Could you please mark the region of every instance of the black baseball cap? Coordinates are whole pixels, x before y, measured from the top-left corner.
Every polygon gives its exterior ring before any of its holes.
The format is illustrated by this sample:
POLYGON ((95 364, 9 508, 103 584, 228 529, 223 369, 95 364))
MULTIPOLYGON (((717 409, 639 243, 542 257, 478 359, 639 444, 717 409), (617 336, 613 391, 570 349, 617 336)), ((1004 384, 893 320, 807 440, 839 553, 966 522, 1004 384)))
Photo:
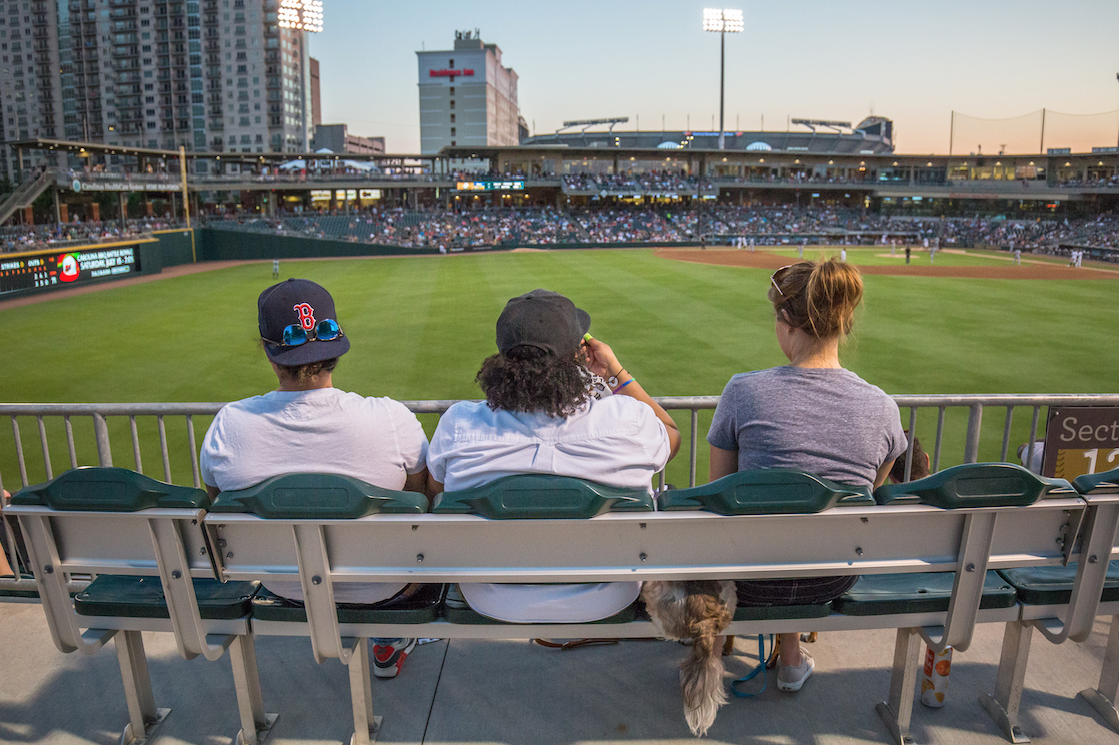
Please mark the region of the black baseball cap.
POLYGON ((267 357, 278 365, 297 366, 335 358, 347 352, 350 347, 349 339, 345 335, 326 341, 313 338, 297 346, 285 346, 277 342, 282 342, 285 328, 289 326, 301 326, 309 335, 324 320, 338 321, 332 297, 323 287, 312 281, 292 278, 268 288, 258 297, 258 326, 267 357))
POLYGON ((496 340, 499 351, 504 355, 517 346, 527 346, 539 349, 553 356, 560 356, 574 352, 579 346, 590 326, 591 320, 589 314, 578 308, 566 297, 557 293, 541 289, 537 289, 508 301, 497 322, 496 329, 496 340))

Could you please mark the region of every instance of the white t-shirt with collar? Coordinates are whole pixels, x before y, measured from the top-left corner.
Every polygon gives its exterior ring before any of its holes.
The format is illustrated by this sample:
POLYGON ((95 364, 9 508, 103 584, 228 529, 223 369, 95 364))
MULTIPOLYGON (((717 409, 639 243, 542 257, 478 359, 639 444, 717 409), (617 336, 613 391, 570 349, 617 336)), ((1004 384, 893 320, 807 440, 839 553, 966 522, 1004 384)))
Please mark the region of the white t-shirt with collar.
MULTIPOLYGON (((408 475, 419 472, 425 468, 428 442, 417 417, 402 404, 389 398, 375 398, 331 388, 302 391, 276 391, 231 403, 220 409, 203 440, 200 463, 203 482, 224 491, 247 488, 275 476, 291 473, 330 473, 348 476, 388 489, 401 490, 408 475)), ((390 598, 406 586, 404 582, 354 585, 335 584, 335 600, 342 603, 373 603, 390 598)), ((264 585, 275 594, 294 600, 302 600, 300 582, 269 582, 264 585)))
MULTIPOLYGON (((623 488, 652 492, 651 478, 667 464, 671 450, 666 428, 647 404, 624 395, 591 400, 584 408, 565 419, 550 417, 544 414, 491 410, 485 402, 457 402, 443 415, 432 438, 428 456, 429 472, 448 492, 478 487, 505 476, 530 473, 571 476, 623 488)), ((596 621, 617 613, 635 601, 642 585, 638 581, 565 585, 462 583, 461 591, 474 610, 498 620, 523 623, 596 621)))

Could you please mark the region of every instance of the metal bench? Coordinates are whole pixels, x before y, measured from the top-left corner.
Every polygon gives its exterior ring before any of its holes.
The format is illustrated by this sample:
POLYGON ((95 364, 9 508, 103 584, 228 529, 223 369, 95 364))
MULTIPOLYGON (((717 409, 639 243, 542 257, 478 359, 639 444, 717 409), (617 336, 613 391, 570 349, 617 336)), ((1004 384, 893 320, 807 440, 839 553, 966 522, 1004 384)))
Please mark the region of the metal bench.
MULTIPOLYGON (((444 494, 431 514, 422 495, 381 490, 335 476, 282 476, 250 490, 222 494, 212 506, 198 490, 173 488, 121 469, 80 469, 18 494, 10 509, 27 535, 51 633, 61 650, 94 652, 116 634, 129 703, 131 736, 141 739, 161 714, 151 700, 139 630, 172 631, 185 658, 201 654, 215 660, 230 647, 245 743, 264 739, 271 720, 262 711, 251 633, 308 635, 317 661, 336 658, 349 665, 357 742, 367 742, 376 734, 366 643, 369 637, 426 636, 444 638, 641 637, 659 633, 643 615, 615 623, 566 624, 455 623, 439 588, 405 609, 338 607, 332 591, 337 582, 518 582, 579 582, 868 575, 861 590, 824 609, 741 609, 728 634, 899 628, 888 701, 877 707, 896 742, 907 742, 920 641, 966 649, 976 622, 1018 620, 1022 605, 1007 606, 1001 581, 992 586, 988 570, 1058 566, 1086 555, 1076 538, 1091 503, 1062 481, 1040 479, 1013 465, 981 464, 949 469, 927 479, 869 494, 803 474, 783 471, 745 472, 694 489, 670 491, 661 499, 662 512, 648 512, 642 497, 589 485, 562 484, 566 501, 540 497, 546 477, 522 477, 470 493, 444 494), (211 577, 227 582, 298 579, 305 591, 303 608, 272 598, 256 598, 251 618, 205 619, 195 581, 211 577), (125 575, 125 580, 105 581, 103 594, 71 602, 63 578, 71 572, 125 575), (162 596, 167 618, 153 617, 152 604, 134 599, 137 592, 162 596), (112 599, 121 582, 133 596, 112 599), (75 604, 87 613, 118 613, 111 616, 78 615, 75 604)), ((1076 574, 1075 596, 1091 596, 1087 571, 1076 574)), ((1066 616, 1070 635, 1092 607, 1066 616)), ((1095 546, 1087 530, 1083 544, 1095 546)))
MULTIPOLYGON (((1088 505, 1066 482, 1041 479, 1018 467, 999 463, 962 466, 878 495, 883 505, 842 486, 821 500, 819 478, 773 471, 736 474, 712 484, 667 494, 676 507, 658 512, 606 511, 587 517, 541 516, 526 507, 526 489, 513 501, 501 496, 496 503, 522 511, 521 519, 498 519, 472 514, 448 514, 447 506, 465 501, 455 494, 444 495, 435 514, 379 513, 356 517, 268 518, 242 512, 211 512, 204 521, 212 542, 223 542, 216 569, 224 580, 300 579, 305 589, 306 625, 284 624, 310 636, 317 660, 333 656, 351 664, 351 684, 365 666, 358 641, 369 637, 426 636, 444 638, 643 637, 659 633, 650 620, 605 624, 452 623, 445 618, 423 623, 342 621, 330 593, 336 582, 587 582, 649 580, 765 578, 829 575, 953 572, 951 591, 938 607, 896 607, 879 614, 787 618, 775 611, 732 622, 728 634, 880 628, 899 628, 889 700, 878 709, 897 743, 907 738, 921 638, 937 650, 949 645, 966 650, 976 622, 1009 621, 1018 616, 1017 606, 981 608, 988 569, 1056 565, 1076 556, 1073 539, 1088 505), (760 514, 718 514, 707 509, 721 501, 737 512, 756 512, 744 490, 792 495, 760 514), (792 506, 799 489, 804 504, 792 506)), ((355 687, 355 738, 361 743, 373 709, 366 684, 355 687)), ((492 510, 496 499, 474 500, 473 509, 492 510)))

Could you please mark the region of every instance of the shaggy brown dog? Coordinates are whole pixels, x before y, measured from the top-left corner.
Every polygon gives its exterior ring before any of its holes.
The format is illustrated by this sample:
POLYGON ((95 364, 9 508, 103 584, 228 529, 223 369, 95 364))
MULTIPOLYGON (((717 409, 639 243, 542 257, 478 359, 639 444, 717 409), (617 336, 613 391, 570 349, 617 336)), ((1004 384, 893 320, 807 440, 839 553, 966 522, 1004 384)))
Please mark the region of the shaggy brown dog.
POLYGON ((726 703, 727 698, 722 678, 724 670, 720 649, 716 645, 716 638, 723 633, 733 618, 736 602, 736 589, 733 581, 698 580, 694 581, 645 582, 642 595, 651 617, 669 639, 691 641, 690 656, 681 663, 680 680, 686 720, 695 736, 703 736, 714 721, 718 707, 726 703))

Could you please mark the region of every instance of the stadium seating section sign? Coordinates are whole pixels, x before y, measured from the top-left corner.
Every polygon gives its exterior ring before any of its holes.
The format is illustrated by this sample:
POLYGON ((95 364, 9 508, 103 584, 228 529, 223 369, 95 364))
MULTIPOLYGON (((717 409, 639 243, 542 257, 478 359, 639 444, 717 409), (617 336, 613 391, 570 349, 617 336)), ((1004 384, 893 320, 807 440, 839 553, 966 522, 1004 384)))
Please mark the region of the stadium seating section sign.
POLYGON ((1050 407, 1046 432, 1042 473, 1047 476, 1062 478, 1071 480, 1080 475, 1104 472, 1119 467, 1119 407, 1050 407))

